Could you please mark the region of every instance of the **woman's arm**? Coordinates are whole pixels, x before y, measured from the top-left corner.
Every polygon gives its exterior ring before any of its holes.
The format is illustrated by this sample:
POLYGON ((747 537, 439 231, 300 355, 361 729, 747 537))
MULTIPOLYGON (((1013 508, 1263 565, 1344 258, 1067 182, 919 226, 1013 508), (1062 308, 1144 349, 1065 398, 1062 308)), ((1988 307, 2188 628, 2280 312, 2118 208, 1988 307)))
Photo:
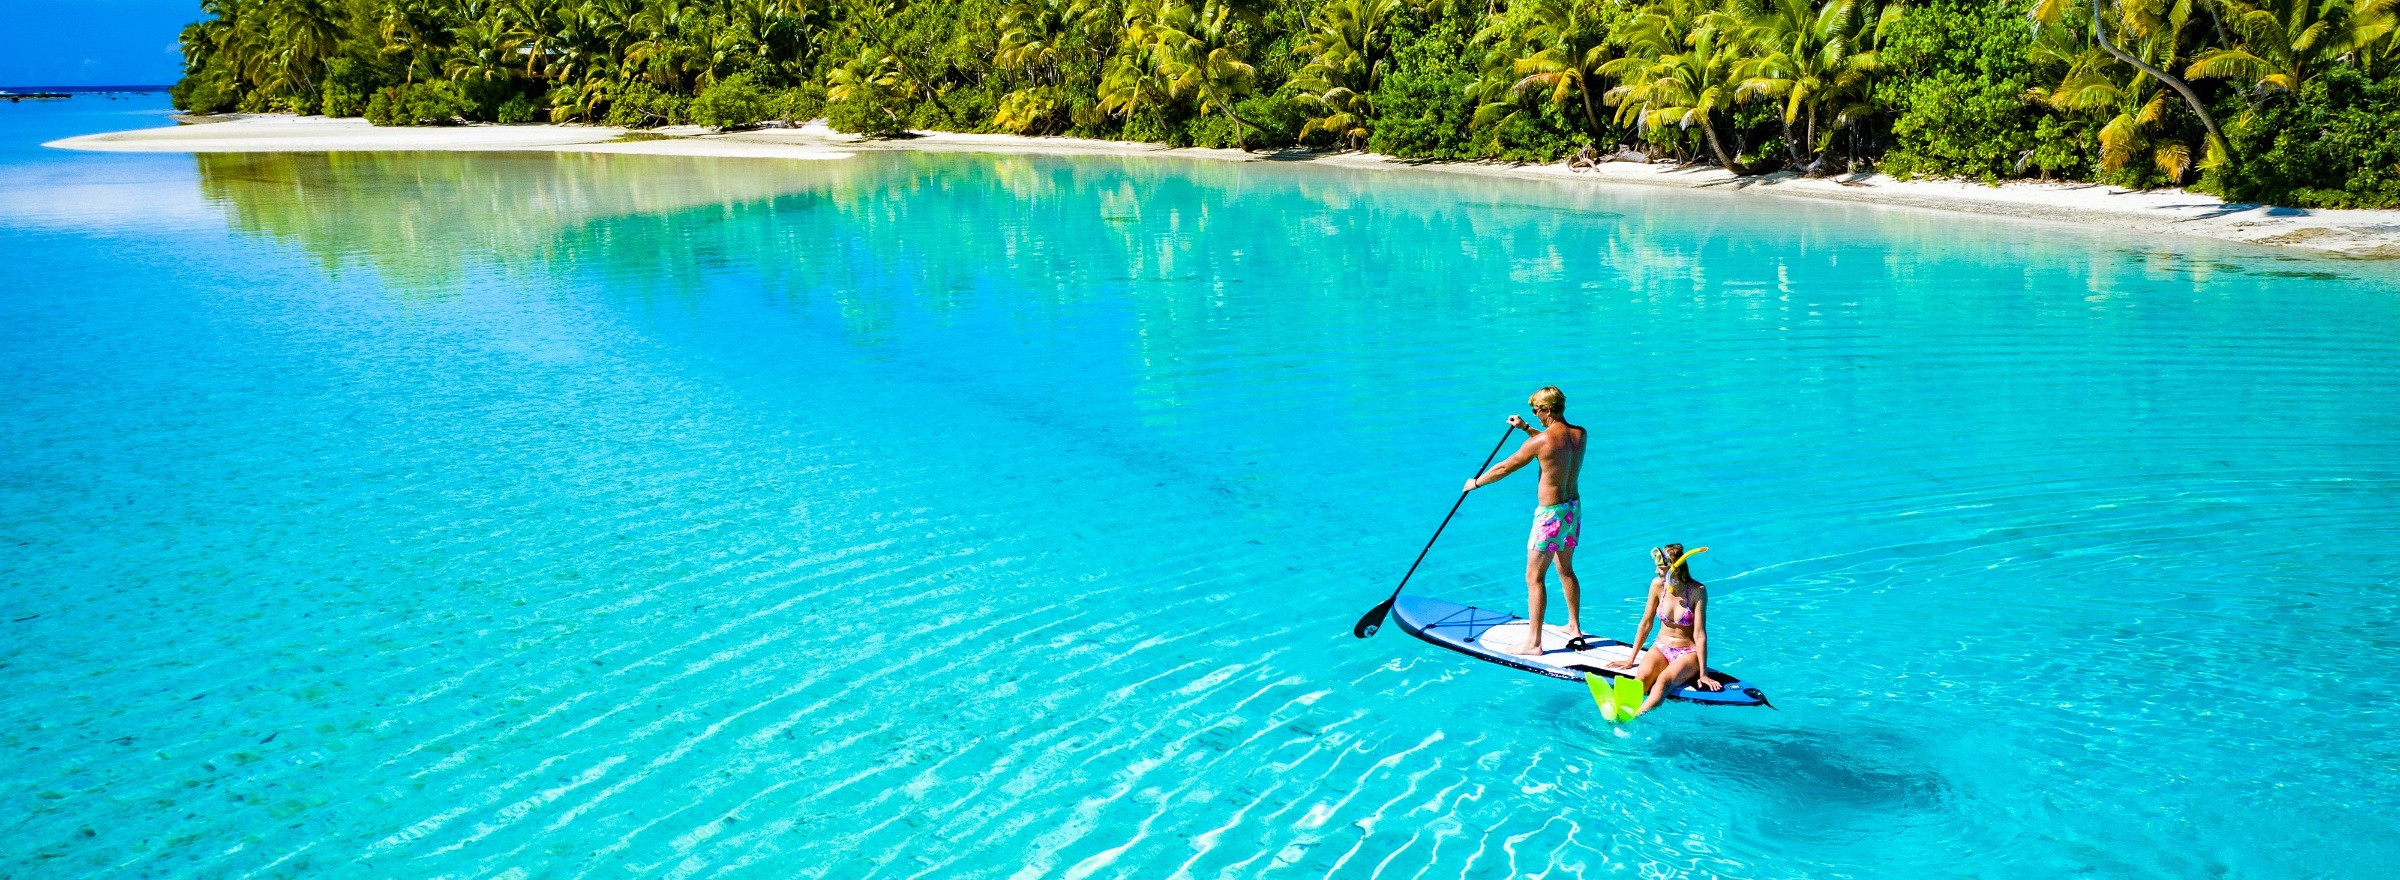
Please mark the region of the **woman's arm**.
POLYGON ((1622 665, 1629 666, 1638 664, 1642 651, 1642 645, 1648 634, 1658 604, 1661 582, 1655 578, 1651 584, 1642 614, 1637 625, 1637 633, 1631 644, 1633 652, 1631 660, 1622 665))
POLYGON ((1708 602, 1705 587, 1695 591, 1693 610, 1693 635, 1698 666, 1696 683, 1703 691, 1718 691, 1722 685, 1708 675, 1708 645, 1706 619, 1708 602))

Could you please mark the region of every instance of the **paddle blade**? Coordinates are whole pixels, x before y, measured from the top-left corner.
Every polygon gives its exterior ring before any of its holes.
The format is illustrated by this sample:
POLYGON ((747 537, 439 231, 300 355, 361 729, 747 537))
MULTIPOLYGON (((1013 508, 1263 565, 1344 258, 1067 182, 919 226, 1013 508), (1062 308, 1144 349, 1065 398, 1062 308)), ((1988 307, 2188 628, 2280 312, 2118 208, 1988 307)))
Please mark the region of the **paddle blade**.
POLYGON ((1379 630, 1392 606, 1392 601, 1388 598, 1373 608, 1358 620, 1353 629, 1354 638, 1364 639, 1374 636, 1379 630))

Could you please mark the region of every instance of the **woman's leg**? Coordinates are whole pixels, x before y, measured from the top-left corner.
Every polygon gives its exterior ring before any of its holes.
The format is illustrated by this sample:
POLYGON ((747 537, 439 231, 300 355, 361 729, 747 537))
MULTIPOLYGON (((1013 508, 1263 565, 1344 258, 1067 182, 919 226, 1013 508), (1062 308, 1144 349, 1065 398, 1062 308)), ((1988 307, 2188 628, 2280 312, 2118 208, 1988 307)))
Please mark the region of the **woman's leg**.
POLYGON ((1644 701, 1636 714, 1644 714, 1660 705, 1669 691, 1689 683, 1697 677, 1697 654, 1687 654, 1665 665, 1655 684, 1646 684, 1644 701))
POLYGON ((1641 652, 1631 675, 1643 685, 1646 691, 1652 682, 1665 666, 1658 651, 1654 648, 1641 652))

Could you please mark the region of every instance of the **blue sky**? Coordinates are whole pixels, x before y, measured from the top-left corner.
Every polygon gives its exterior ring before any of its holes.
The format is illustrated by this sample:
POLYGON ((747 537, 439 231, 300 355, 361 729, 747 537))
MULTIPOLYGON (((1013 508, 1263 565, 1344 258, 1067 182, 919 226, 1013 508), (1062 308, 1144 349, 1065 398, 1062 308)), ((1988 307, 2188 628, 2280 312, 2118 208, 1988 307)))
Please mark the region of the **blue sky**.
POLYGON ((182 73, 174 42, 183 26, 201 17, 198 0, 6 0, 0 3, 5 22, 0 24, 0 86, 95 85, 141 85, 173 83, 182 73))

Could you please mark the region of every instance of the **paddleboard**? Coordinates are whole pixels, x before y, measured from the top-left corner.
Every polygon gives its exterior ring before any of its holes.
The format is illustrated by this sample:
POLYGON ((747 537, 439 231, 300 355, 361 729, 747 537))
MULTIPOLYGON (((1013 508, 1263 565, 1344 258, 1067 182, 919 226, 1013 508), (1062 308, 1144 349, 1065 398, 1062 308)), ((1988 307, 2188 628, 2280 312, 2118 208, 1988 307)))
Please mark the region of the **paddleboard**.
MULTIPOLYGON (((1545 626, 1544 653, 1539 656, 1520 656, 1509 652, 1524 643, 1530 622, 1515 615, 1426 597, 1403 595, 1395 601, 1390 613, 1404 631, 1427 642, 1495 664, 1559 679, 1582 682, 1586 673, 1625 678, 1631 670, 1611 669, 1608 664, 1630 659, 1632 647, 1617 640, 1588 637, 1580 650, 1566 650, 1567 635, 1562 627, 1545 626)), ((1714 692, 1687 686, 1669 692, 1668 699, 1705 705, 1738 706, 1768 705, 1762 692, 1726 672, 1711 668, 1710 675, 1725 686, 1714 692)))

